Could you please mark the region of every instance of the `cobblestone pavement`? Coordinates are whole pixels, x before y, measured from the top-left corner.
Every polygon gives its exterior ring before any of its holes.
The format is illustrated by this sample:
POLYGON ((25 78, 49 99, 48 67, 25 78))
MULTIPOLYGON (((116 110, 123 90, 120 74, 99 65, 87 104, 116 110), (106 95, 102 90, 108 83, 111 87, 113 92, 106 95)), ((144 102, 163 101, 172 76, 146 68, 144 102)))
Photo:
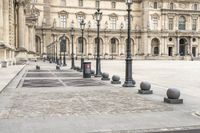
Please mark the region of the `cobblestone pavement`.
POLYGON ((169 129, 173 127, 178 127, 182 129, 186 127, 196 126, 200 125, 200 120, 198 116, 193 114, 195 113, 191 109, 187 110, 188 107, 194 107, 196 110, 196 104, 189 106, 187 104, 179 105, 171 105, 163 103, 163 97, 160 97, 157 93, 153 95, 143 96, 137 94, 138 86, 133 89, 127 88, 122 88, 121 85, 111 85, 109 81, 102 81, 98 78, 87 79, 83 79, 81 73, 71 70, 67 67, 63 67, 61 71, 55 71, 55 64, 39 62, 41 69, 41 71, 35 71, 35 63, 30 63, 6 89, 0 95, 0 129, 1 133, 62 133, 77 133, 94 132, 111 133, 145 132, 156 131, 159 129, 169 129))
MULTIPOLYGON (((30 67, 27 67, 23 76, 18 86, 17 91, 10 100, 12 101, 12 105, 0 113, 0 118, 4 119, 23 118, 46 117, 60 117, 72 115, 90 115, 95 114, 100 115, 107 114, 130 113, 134 112, 155 111, 165 111, 173 109, 162 103, 158 102, 153 102, 143 98, 133 92, 114 87, 97 79, 82 79, 81 74, 72 70, 58 71, 52 71, 55 69, 50 67, 40 71, 34 71, 34 68, 30 67), (70 74, 77 75, 77 77, 71 77, 70 74), (70 87, 68 82, 66 81, 70 81, 70 87), (47 83, 44 82, 46 79, 47 83)), ((6 93, 2 95, 10 95, 6 93)))

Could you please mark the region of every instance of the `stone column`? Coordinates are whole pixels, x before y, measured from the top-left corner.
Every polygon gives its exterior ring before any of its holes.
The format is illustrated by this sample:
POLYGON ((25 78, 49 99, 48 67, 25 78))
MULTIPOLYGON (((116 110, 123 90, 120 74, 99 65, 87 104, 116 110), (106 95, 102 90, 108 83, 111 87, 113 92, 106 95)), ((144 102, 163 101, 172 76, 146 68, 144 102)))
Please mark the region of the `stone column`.
POLYGON ((4 23, 3 14, 3 2, 4 1, 0 0, 0 21, 1 19, 0 24, 0 42, 4 41, 3 40, 3 21, 4 23))
POLYGON ((139 38, 140 37, 136 36, 136 39, 134 43, 135 47, 134 51, 135 55, 138 55, 138 50, 139 42, 139 38))
POLYGON ((192 55, 192 37, 189 37, 188 52, 189 53, 187 54, 192 55))
POLYGON ((46 44, 46 35, 44 33, 43 38, 43 53, 47 53, 46 44))
POLYGON ((176 48, 177 52, 176 50, 177 53, 175 54, 179 55, 179 48, 180 46, 179 41, 179 37, 177 35, 176 42, 177 40, 176 44, 176 48))
POLYGON ((3 39, 5 44, 8 45, 9 43, 9 0, 3 0, 3 39))
POLYGON ((31 28, 32 32, 30 33, 32 33, 31 38, 32 36, 32 42, 33 52, 36 52, 35 37, 35 28, 34 24, 31 28))
POLYGON ((25 38, 24 40, 25 34, 25 27, 24 29, 25 25, 25 18, 24 9, 24 5, 21 1, 21 3, 19 3, 18 14, 18 25, 19 31, 18 29, 19 34, 18 32, 19 41, 18 39, 19 43, 19 48, 25 50, 25 38))

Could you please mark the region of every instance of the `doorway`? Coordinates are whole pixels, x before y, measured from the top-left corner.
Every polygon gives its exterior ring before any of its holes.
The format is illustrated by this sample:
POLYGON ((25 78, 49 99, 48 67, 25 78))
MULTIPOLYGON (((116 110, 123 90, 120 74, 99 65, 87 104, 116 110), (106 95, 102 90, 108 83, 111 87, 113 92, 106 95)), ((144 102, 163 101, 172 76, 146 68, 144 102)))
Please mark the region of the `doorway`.
POLYGON ((168 47, 168 56, 172 56, 173 48, 172 47, 168 47))
POLYGON ((188 44, 186 39, 182 38, 184 39, 180 39, 179 45, 180 44, 179 48, 179 52, 180 56, 186 56, 184 55, 188 54, 188 50, 187 47, 188 49, 188 44))
POLYGON ((196 57, 196 47, 192 47, 192 53, 193 57, 196 57))

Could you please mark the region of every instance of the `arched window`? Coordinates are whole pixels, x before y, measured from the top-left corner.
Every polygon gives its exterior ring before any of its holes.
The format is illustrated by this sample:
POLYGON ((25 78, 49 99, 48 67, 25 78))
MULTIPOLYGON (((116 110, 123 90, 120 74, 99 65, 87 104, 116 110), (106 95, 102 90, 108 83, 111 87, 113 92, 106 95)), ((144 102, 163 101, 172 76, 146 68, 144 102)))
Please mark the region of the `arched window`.
POLYGON ((186 21, 185 17, 181 16, 179 19, 179 30, 185 30, 186 28, 186 21))
POLYGON ((173 10, 174 8, 174 4, 172 3, 170 3, 170 10, 173 10))
POLYGON ((157 2, 154 2, 154 9, 157 9, 158 7, 158 6, 157 2))

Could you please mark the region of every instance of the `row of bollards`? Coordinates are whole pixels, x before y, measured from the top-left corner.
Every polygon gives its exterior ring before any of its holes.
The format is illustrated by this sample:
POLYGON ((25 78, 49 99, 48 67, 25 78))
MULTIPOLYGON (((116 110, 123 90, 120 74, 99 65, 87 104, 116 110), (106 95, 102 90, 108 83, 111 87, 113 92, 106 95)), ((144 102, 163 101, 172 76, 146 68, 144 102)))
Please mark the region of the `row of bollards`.
MULTIPOLYGON (((180 97, 180 90, 179 90, 175 88, 169 88, 166 93, 167 97, 164 98, 164 102, 172 104, 181 104, 183 103, 183 99, 178 98, 180 97)), ((153 90, 151 90, 151 84, 148 82, 144 81, 140 83, 140 89, 138 91, 139 94, 153 94, 153 90)), ((113 75, 112 78, 111 84, 121 84, 120 78, 121 77, 117 75, 113 75)), ((109 75, 109 73, 104 73, 106 72, 102 73, 102 78, 100 79, 104 81, 108 81, 110 80, 109 75)), ((90 72, 91 76, 95 76, 95 72, 94 70, 90 70, 90 72)), ((74 70, 76 70, 80 72, 81 68, 77 66, 76 67, 75 65, 74 70)), ((36 70, 40 70, 40 66, 38 65, 36 65, 36 70)), ((56 65, 56 70, 60 70, 60 66, 58 65, 56 65)))
MULTIPOLYGON (((181 104, 183 103, 183 99, 179 99, 180 95, 180 91, 178 89, 174 88, 169 88, 167 91, 166 96, 167 94, 167 99, 165 96, 164 101, 164 102, 172 104, 181 104)), ((138 91, 139 94, 153 94, 153 90, 151 90, 151 84, 148 82, 147 82, 144 81, 140 83, 140 89, 138 91)), ((113 75, 112 78, 111 84, 121 84, 120 77, 117 75, 113 75)), ((110 80, 109 75, 108 73, 103 73, 102 76, 101 80, 110 80)))

